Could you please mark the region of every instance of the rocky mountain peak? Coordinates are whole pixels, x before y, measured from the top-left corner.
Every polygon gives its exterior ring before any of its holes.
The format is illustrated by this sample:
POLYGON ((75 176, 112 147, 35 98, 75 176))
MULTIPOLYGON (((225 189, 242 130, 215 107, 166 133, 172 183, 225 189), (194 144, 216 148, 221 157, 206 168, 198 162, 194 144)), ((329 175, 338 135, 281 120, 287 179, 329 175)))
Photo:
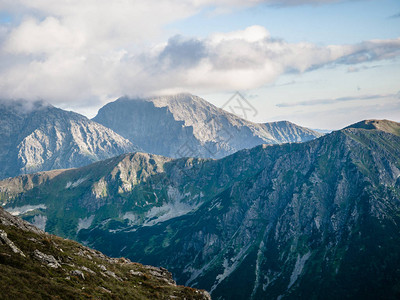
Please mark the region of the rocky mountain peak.
POLYGON ((275 144, 289 142, 301 142, 313 139, 322 135, 312 130, 301 127, 289 122, 259 124, 249 121, 215 106, 200 97, 186 93, 181 94, 132 99, 125 97, 108 104, 101 108, 93 120, 110 128, 124 137, 132 141, 144 151, 174 158, 181 157, 221 158, 242 149, 250 148, 264 143, 275 144))
POLYGON ((0 105, 0 178, 5 178, 23 174, 55 169, 77 167, 83 166, 98 160, 104 159, 124 153, 139 150, 133 143, 102 125, 90 120, 84 116, 74 112, 60 109, 42 102, 30 102, 22 101, 2 101, 0 105))

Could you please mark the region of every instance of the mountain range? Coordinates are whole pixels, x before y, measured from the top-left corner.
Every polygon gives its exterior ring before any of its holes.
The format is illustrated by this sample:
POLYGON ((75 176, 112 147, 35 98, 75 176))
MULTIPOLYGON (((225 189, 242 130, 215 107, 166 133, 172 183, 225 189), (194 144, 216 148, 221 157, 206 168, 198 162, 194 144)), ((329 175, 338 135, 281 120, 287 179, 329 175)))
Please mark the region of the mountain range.
POLYGON ((46 170, 61 169, 84 166, 93 162, 115 156, 119 154, 138 150, 129 140, 122 137, 111 130, 76 113, 63 110, 41 102, 30 103, 22 100, 10 102, 0 102, 0 178, 12 177, 20 174, 31 173, 46 170))
POLYGON ((218 160, 206 158, 184 158, 174 159, 146 153, 125 154, 77 169, 53 171, 21 176, 0 181, 0 201, 3 207, 13 214, 18 215, 51 233, 74 239, 114 257, 124 256, 135 261, 169 268, 178 283, 209 290, 214 299, 295 299, 302 298, 335 299, 398 299, 400 292, 400 123, 384 120, 366 120, 307 142, 272 145, 262 145, 240 151, 218 160))
POLYGON ((262 144, 275 144, 291 142, 304 142, 318 137, 322 134, 286 121, 266 123, 253 123, 215 106, 201 98, 190 94, 178 94, 176 95, 133 99, 124 97, 108 104, 101 108, 93 120, 113 130, 133 143, 145 152, 174 158, 187 157, 220 158, 246 148, 250 148, 262 144))
POLYGON ((0 101, 0 179, 47 170, 81 167, 97 161, 138 150, 170 157, 205 157, 220 158, 245 148, 249 148, 264 143, 303 142, 322 135, 317 132, 286 121, 262 124, 252 123, 216 107, 201 98, 188 94, 178 94, 180 95, 130 100, 132 99, 122 98, 101 108, 97 116, 92 120, 73 112, 60 109, 40 101, 31 103, 24 101, 0 101))

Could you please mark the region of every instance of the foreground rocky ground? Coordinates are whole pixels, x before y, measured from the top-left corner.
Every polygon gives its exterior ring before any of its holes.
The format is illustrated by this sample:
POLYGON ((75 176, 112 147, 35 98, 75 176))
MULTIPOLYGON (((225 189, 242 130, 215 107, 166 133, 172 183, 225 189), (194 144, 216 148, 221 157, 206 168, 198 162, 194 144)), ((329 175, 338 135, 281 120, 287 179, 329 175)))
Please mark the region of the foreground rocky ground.
POLYGON ((8 213, 0 207, 0 285, 2 289, 0 299, 158 299, 211 299, 207 292, 177 285, 169 272, 165 269, 142 265, 123 258, 110 258, 99 252, 83 246, 78 243, 45 233, 32 225, 8 213))

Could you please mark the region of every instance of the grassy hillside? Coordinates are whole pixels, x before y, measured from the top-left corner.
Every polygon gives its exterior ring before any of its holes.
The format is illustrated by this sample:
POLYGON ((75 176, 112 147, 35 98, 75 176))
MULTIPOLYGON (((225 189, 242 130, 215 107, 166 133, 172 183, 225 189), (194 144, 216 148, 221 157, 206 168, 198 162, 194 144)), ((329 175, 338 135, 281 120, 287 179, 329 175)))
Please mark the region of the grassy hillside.
POLYGON ((207 294, 203 291, 176 285, 170 273, 165 269, 142 265, 123 258, 117 259, 108 257, 99 252, 83 246, 76 242, 47 234, 10 215, 0 208, 0 271, 1 299, 209 299, 207 294))

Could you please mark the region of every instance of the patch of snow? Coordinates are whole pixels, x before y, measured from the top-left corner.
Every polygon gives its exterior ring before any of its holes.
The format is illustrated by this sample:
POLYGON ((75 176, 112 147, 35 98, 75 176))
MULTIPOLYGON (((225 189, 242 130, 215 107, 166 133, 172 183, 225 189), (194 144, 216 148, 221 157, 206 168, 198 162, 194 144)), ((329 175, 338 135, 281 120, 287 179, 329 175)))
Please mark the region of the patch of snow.
MULTIPOLYGON (((190 264, 186 266, 184 270, 183 271, 184 273, 188 273, 190 274, 190 278, 186 281, 185 285, 187 286, 191 285, 192 282, 213 264, 218 257, 216 255, 213 259, 201 268, 200 269, 196 269, 192 266, 190 264)), ((195 261, 197 257, 197 254, 196 257, 193 261, 195 261)))
POLYGON ((179 191, 178 189, 171 186, 168 186, 167 195, 168 193, 168 198, 173 201, 181 201, 184 197, 179 191))
POLYGON ((18 207, 8 208, 4 209, 12 215, 17 216, 18 216, 37 209, 47 209, 47 208, 45 204, 41 204, 37 205, 26 205, 18 207))
POLYGON ((269 284, 269 282, 265 283, 264 283, 262 287, 263 291, 266 291, 266 289, 269 284))
POLYGON ((223 266, 224 270, 222 274, 220 274, 216 277, 216 281, 212 287, 210 291, 212 293, 218 285, 234 271, 237 267, 239 263, 239 261, 236 261, 230 265, 227 259, 224 259, 223 266))
POLYGON ((290 282, 288 286, 288 289, 295 283, 299 276, 302 272, 305 264, 311 255, 311 253, 309 252, 307 253, 301 257, 298 254, 295 266, 290 278, 290 282))
POLYGON ((246 253, 250 246, 250 244, 243 248, 242 248, 240 252, 234 257, 229 260, 225 258, 224 257, 223 266, 224 270, 222 274, 220 274, 216 277, 216 281, 213 285, 210 290, 211 294, 223 280, 231 275, 245 258, 247 255, 246 253))
POLYGON ((181 216, 186 214, 198 208, 199 205, 192 205, 178 201, 175 201, 170 203, 166 203, 159 207, 152 207, 150 211, 147 212, 146 216, 146 220, 142 226, 152 226, 160 222, 163 222, 173 218, 181 216))
POLYGON ((91 216, 81 219, 80 217, 78 221, 77 233, 82 229, 87 229, 91 226, 94 219, 95 215, 91 215, 91 216))
POLYGON ((314 218, 314 221, 318 230, 320 229, 321 223, 321 218, 322 217, 318 216, 314 218))
POLYGON ((70 188, 70 187, 74 188, 78 186, 82 183, 87 180, 88 176, 80 178, 74 182, 69 182, 67 183, 65 188, 70 188))
MULTIPOLYGON (((183 202, 182 201, 184 198, 189 196, 192 194, 189 192, 185 194, 186 195, 181 194, 179 190, 171 186, 168 186, 167 194, 169 203, 165 203, 161 206, 157 207, 153 207, 147 212, 145 216, 145 220, 142 226, 152 226, 158 223, 166 221, 170 219, 184 215, 196 209, 200 206, 200 203, 194 204, 183 202)), ((136 218, 133 222, 137 222, 136 218)))
POLYGON ((111 218, 108 218, 104 220, 99 224, 102 226, 106 225, 106 224, 112 220, 111 218))
POLYGON ((46 226, 47 220, 47 216, 43 215, 35 215, 31 223, 38 228, 44 231, 46 226))
MULTIPOLYGON (((265 242, 261 241, 257 254, 256 266, 255 271, 255 278, 256 278, 255 282, 251 296, 251 299, 253 299, 259 285, 260 279, 260 265, 262 261, 263 255, 262 255, 263 253, 262 252, 264 248, 264 243, 265 242)), ((264 236, 265 238, 265 233, 264 236)))
POLYGON ((219 209, 221 207, 221 203, 219 202, 220 200, 218 197, 215 201, 214 199, 215 202, 208 208, 208 211, 211 211, 215 208, 219 209))
POLYGON ((126 212, 122 217, 122 219, 128 219, 129 221, 129 225, 131 226, 137 224, 138 219, 137 215, 136 215, 132 212, 126 212))
POLYGON ((211 290, 212 292, 216 287, 216 286, 226 278, 237 268, 238 262, 239 261, 235 261, 233 264, 229 265, 229 263, 227 259, 225 257, 223 264, 224 272, 216 277, 216 280, 219 282, 213 286, 211 290))

